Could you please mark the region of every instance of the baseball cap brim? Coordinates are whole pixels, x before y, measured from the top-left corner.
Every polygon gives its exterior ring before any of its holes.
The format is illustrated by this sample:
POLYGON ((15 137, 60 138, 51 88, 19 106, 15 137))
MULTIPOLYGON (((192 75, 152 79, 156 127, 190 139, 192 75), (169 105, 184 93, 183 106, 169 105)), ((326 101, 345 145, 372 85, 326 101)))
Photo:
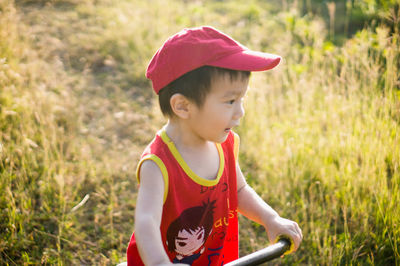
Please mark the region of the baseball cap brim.
POLYGON ((211 62, 205 63, 208 65, 224 68, 246 71, 262 71, 269 70, 277 66, 281 62, 281 57, 277 55, 266 53, 248 50, 243 50, 211 62))

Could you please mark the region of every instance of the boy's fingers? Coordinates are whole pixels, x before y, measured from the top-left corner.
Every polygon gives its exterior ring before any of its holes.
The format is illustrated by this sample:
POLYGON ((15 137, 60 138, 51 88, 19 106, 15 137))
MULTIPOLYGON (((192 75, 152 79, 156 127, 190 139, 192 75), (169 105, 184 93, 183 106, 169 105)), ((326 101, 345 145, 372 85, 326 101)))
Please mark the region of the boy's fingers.
POLYGON ((296 245, 295 244, 296 248, 297 250, 297 248, 300 244, 302 240, 303 236, 302 237, 302 232, 300 228, 296 222, 294 222, 292 231, 293 233, 293 237, 295 241, 294 241, 296 245))
POLYGON ((295 223, 295 226, 296 230, 298 233, 301 239, 303 238, 302 230, 301 229, 297 223, 295 223))
POLYGON ((294 248, 293 251, 297 250, 300 245, 300 244, 302 241, 302 236, 300 228, 296 228, 295 226, 295 228, 292 232, 291 237, 294 244, 294 248))
POLYGON ((294 239, 295 237, 294 241, 295 245, 295 250, 297 250, 300 245, 300 244, 302 240, 301 241, 301 237, 300 235, 296 233, 294 239))
POLYGON ((274 238, 275 240, 274 242, 278 241, 281 237, 285 237, 290 239, 291 243, 291 245, 290 250, 289 250, 284 254, 289 254, 297 250, 300 245, 300 244, 302 241, 303 236, 302 231, 298 224, 296 222, 292 222, 287 224, 286 232, 282 234, 277 234, 279 235, 274 238))

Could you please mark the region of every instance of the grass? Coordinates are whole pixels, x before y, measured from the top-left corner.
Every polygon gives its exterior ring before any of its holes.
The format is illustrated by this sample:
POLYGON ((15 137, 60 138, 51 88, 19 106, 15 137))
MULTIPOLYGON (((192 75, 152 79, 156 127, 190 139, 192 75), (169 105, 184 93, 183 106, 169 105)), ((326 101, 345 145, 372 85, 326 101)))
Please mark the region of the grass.
POLYGON ((249 108, 240 131, 245 148, 243 158, 248 164, 256 167, 249 167, 250 180, 265 197, 272 200, 285 215, 301 222, 304 234, 308 235, 303 244, 304 249, 297 258, 287 258, 288 263, 312 257, 313 264, 371 264, 386 265, 399 263, 399 210, 397 204, 399 200, 399 160, 400 150, 399 133, 399 91, 391 85, 398 80, 398 73, 389 67, 385 68, 384 62, 396 67, 398 46, 395 39, 388 40, 385 46, 372 51, 368 40, 375 38, 373 33, 365 31, 333 53, 326 51, 322 62, 312 56, 303 63, 313 70, 296 73, 296 61, 288 60, 279 70, 257 78, 247 102, 249 108), (342 56, 346 59, 338 65, 337 58, 342 56), (382 59, 380 52, 380 48, 386 50, 382 59), (261 84, 268 84, 268 89, 263 88, 261 84))
MULTIPOLYGON (((241 136, 241 166, 254 188, 283 216, 298 221, 305 237, 299 252, 279 260, 283 264, 341 264, 400 265, 400 217, 398 204, 400 200, 399 183, 400 141, 399 42, 397 29, 382 25, 361 29, 339 47, 329 41, 329 26, 317 14, 302 16, 290 2, 282 9, 271 3, 260 1, 241 2, 197 1, 153 1, 150 6, 147 1, 84 0, 14 1, 0 1, 0 192, 0 264, 18 265, 41 264, 114 264, 125 259, 125 250, 133 229, 136 187, 134 171, 141 152, 163 121, 144 72, 151 56, 167 37, 184 27, 209 24, 221 29, 252 48, 280 54, 286 59, 276 71, 253 74, 243 122, 238 130, 241 136)), ((249 253, 267 244, 266 235, 262 228, 241 217, 241 254, 249 253)))

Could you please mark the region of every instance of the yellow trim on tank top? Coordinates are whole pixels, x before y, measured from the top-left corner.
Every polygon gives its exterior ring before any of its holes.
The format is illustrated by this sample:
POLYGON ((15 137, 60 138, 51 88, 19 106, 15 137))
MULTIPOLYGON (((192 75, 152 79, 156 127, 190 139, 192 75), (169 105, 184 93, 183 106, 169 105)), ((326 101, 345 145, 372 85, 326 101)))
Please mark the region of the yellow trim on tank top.
POLYGON ((234 155, 236 163, 238 162, 239 149, 240 143, 240 137, 234 132, 233 131, 234 137, 234 155))
POLYGON ((199 176, 191 170, 177 149, 175 145, 172 141, 168 136, 164 128, 160 133, 160 135, 165 144, 168 146, 171 152, 177 161, 188 176, 195 182, 201 185, 206 186, 212 186, 216 185, 219 181, 222 175, 224 168, 224 154, 222 149, 221 144, 217 143, 215 144, 218 151, 220 164, 216 179, 210 180, 206 179, 199 176))
POLYGON ((165 203, 168 193, 169 180, 168 176, 168 172, 166 167, 162 161, 159 157, 153 154, 149 154, 145 156, 139 161, 136 171, 136 175, 138 182, 139 183, 140 183, 139 174, 141 165, 142 165, 144 161, 148 160, 152 160, 159 168, 162 174, 164 182, 164 190, 163 203, 165 203))

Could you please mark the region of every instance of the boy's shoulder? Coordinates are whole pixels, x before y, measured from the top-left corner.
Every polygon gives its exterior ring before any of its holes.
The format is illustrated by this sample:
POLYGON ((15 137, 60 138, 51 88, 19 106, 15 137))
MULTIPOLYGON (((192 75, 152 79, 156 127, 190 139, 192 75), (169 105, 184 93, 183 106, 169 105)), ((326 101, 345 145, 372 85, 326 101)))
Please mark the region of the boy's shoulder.
POLYGON ((142 157, 146 156, 148 154, 153 154, 160 150, 166 149, 165 148, 165 144, 161 137, 161 134, 162 130, 159 130, 155 135, 152 140, 148 143, 142 154, 142 157))
MULTIPOLYGON (((153 155, 160 157, 170 156, 174 153, 178 152, 173 142, 168 136, 164 128, 163 128, 156 132, 154 137, 146 147, 141 155, 141 159, 153 155)), ((227 138, 224 142, 219 144, 224 149, 233 149, 235 158, 237 159, 240 143, 240 138, 238 134, 234 131, 230 131, 227 138)))
MULTIPOLYGON (((157 131, 157 132, 154 137, 149 143, 144 150, 143 154, 142 152, 142 157, 148 154, 153 154, 157 152, 158 151, 164 151, 170 149, 174 144, 167 134, 164 128, 157 131)), ((231 130, 228 135, 226 139, 221 145, 224 146, 235 145, 239 145, 240 143, 240 139, 239 135, 235 132, 231 130)))

